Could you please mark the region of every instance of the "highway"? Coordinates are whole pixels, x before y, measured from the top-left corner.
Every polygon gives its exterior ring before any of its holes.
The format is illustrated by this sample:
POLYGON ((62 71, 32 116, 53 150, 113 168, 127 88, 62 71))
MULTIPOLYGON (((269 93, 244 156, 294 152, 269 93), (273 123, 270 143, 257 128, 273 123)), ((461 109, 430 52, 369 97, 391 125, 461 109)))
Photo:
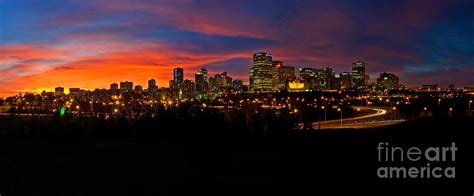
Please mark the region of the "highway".
POLYGON ((387 120, 383 117, 391 112, 383 108, 373 107, 354 107, 354 110, 361 112, 368 113, 364 115, 348 118, 344 118, 340 119, 317 122, 312 123, 312 129, 329 129, 350 128, 354 128, 358 129, 363 128, 373 128, 377 127, 390 125, 399 123, 404 121, 403 119, 397 120, 387 120))

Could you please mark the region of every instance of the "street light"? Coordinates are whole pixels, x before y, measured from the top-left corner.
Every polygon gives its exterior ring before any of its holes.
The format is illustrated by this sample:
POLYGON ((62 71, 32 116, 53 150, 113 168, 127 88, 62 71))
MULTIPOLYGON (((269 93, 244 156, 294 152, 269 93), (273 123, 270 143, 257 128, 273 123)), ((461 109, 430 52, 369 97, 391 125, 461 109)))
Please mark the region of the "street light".
POLYGON ((342 109, 340 108, 338 108, 337 111, 340 112, 340 118, 341 116, 340 121, 340 125, 342 128, 343 124, 343 118, 342 109))
POLYGON ((296 117, 297 117, 299 112, 299 116, 300 118, 299 119, 300 121, 298 122, 302 122, 302 113, 300 112, 299 111, 299 110, 295 108, 294 110, 295 116, 296 117))
POLYGON ((392 107, 392 109, 395 113, 395 119, 399 118, 398 117, 398 114, 396 110, 398 109, 396 107, 392 107))
POLYGON ((470 100, 469 103, 469 110, 471 110, 471 103, 474 101, 470 100))
POLYGON ((325 106, 320 107, 324 110, 324 121, 326 121, 327 120, 326 115, 327 114, 325 106))

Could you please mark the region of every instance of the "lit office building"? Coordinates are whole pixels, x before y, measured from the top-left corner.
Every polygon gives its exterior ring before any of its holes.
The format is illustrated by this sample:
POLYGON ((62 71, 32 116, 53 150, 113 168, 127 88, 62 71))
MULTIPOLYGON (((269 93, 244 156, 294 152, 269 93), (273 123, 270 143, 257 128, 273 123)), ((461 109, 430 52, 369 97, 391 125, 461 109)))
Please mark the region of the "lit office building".
POLYGON ((295 75, 295 68, 290 66, 282 66, 278 68, 280 85, 279 84, 279 89, 286 89, 287 87, 288 82, 295 80, 296 76, 295 75))
POLYGON ((197 92, 207 92, 209 89, 209 82, 207 74, 207 70, 203 68, 202 67, 195 75, 195 88, 197 92))
POLYGON ((56 87, 55 90, 55 96, 58 96, 59 97, 64 95, 64 88, 62 87, 56 87))
POLYGON ((328 67, 326 68, 320 69, 316 71, 316 77, 317 83, 314 87, 319 88, 317 89, 328 90, 333 89, 336 84, 335 71, 332 69, 328 67))
POLYGON ((110 85, 110 90, 114 91, 118 90, 118 84, 117 83, 113 83, 111 84, 110 85))
POLYGON ((399 77, 394 74, 390 73, 384 73, 381 73, 379 77, 377 79, 377 86, 380 91, 384 91, 385 92, 392 89, 399 88, 399 77))
POLYGON ((289 80, 290 81, 294 80, 296 78, 295 73, 295 68, 290 66, 283 66, 279 68, 280 76, 280 80, 282 80, 284 82, 289 80))
POLYGON ((69 94, 75 97, 79 96, 80 92, 80 88, 69 88, 69 94))
POLYGON ((158 85, 157 87, 156 82, 154 79, 150 79, 149 81, 148 79, 148 92, 151 93, 156 93, 158 89, 158 85))
POLYGON ((281 85, 280 74, 280 69, 283 65, 283 62, 281 61, 273 61, 272 64, 272 80, 273 90, 277 90, 280 89, 281 85))
POLYGON ((183 82, 184 78, 184 72, 183 68, 175 68, 173 71, 173 80, 175 84, 179 84, 179 83, 183 82))
POLYGON ((357 61, 352 64, 352 84, 355 89, 363 88, 366 86, 367 82, 367 77, 365 69, 365 63, 361 61, 357 61))
POLYGON ((339 75, 340 81, 340 85, 341 89, 348 89, 352 88, 352 76, 350 72, 341 72, 339 75))
POLYGON ((223 72, 222 74, 217 74, 209 79, 210 88, 214 91, 221 91, 226 89, 232 86, 232 78, 227 75, 227 72, 223 72))
POLYGON ((312 68, 301 68, 299 69, 300 77, 301 79, 306 80, 310 80, 316 77, 317 73, 317 70, 316 70, 312 68))
POLYGON ((249 76, 250 87, 251 91, 256 92, 271 92, 273 89, 272 64, 273 66, 272 55, 267 53, 259 52, 260 53, 255 53, 253 56, 253 66, 250 71, 249 76))
POLYGON ((123 81, 125 82, 120 82, 120 90, 125 91, 132 91, 133 87, 133 82, 123 81))
POLYGON ((208 70, 204 68, 202 68, 198 70, 198 74, 199 73, 203 75, 206 82, 208 83, 209 82, 208 79, 208 70))
POLYGON ((193 81, 189 80, 184 80, 181 84, 180 82, 179 99, 189 99, 194 98, 195 94, 194 92, 195 85, 193 81))

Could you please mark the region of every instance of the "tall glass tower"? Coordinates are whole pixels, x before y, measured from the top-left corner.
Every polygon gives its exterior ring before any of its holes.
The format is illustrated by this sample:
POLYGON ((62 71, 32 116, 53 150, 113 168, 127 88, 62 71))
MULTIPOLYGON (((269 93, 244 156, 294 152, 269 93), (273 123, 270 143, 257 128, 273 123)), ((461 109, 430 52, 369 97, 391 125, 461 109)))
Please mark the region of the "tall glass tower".
POLYGON ((253 66, 250 71, 249 78, 250 85, 250 89, 255 92, 268 92, 272 91, 273 87, 272 68, 272 63, 273 63, 271 54, 262 52, 258 52, 260 53, 255 53, 253 56, 253 66))

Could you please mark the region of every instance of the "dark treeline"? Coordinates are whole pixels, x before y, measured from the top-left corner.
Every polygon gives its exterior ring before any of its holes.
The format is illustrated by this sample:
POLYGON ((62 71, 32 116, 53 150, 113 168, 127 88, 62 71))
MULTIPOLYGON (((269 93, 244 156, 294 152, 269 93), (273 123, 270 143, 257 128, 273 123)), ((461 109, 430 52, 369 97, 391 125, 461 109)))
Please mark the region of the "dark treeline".
POLYGON ((253 135, 257 136, 268 135, 279 135, 286 131, 291 130, 296 122, 294 118, 290 118, 290 115, 282 115, 271 110, 260 110, 246 109, 250 111, 224 111, 210 108, 204 109, 189 104, 185 104, 171 109, 160 108, 156 113, 151 113, 132 118, 120 114, 107 116, 106 115, 92 116, 86 116, 74 114, 42 116, 28 116, 8 115, 0 117, 0 134, 5 135, 10 135, 22 137, 41 138, 56 140, 70 141, 88 139, 116 139, 139 138, 161 137, 184 136, 191 137, 198 136, 204 138, 212 136, 211 138, 231 136, 246 136, 253 135))

